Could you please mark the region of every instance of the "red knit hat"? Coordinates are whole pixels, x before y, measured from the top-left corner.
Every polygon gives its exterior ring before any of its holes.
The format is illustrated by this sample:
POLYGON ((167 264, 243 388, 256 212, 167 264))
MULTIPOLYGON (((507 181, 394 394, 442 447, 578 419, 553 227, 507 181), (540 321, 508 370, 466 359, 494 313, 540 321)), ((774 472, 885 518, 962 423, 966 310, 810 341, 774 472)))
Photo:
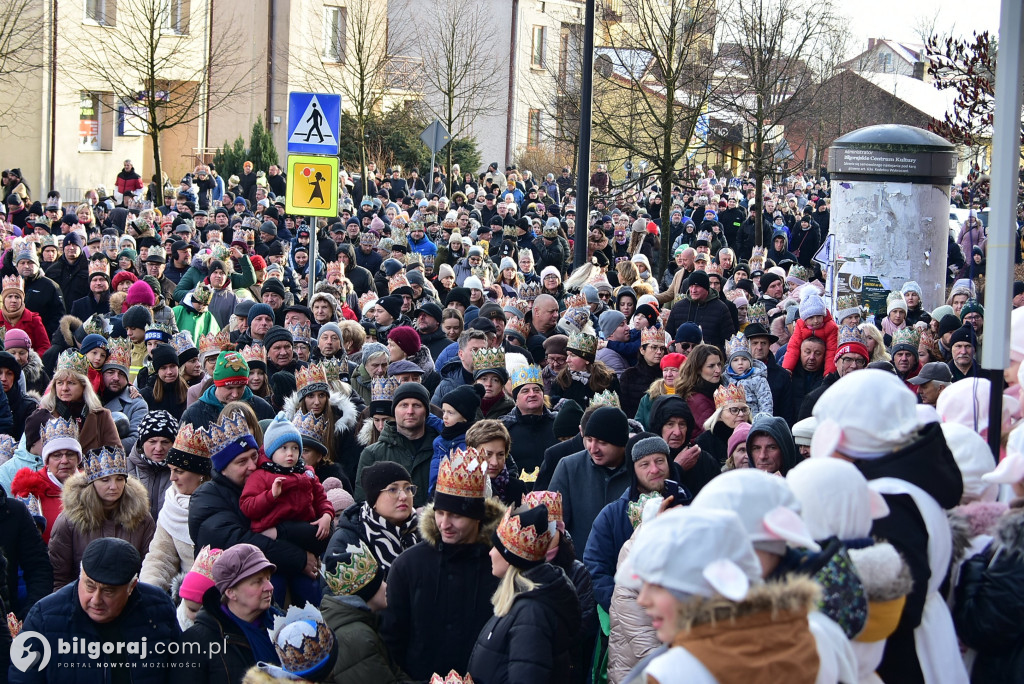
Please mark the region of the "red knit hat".
POLYGON ((129 271, 120 271, 112 278, 112 288, 116 291, 120 283, 125 282, 134 283, 138 282, 138 277, 133 273, 129 271))
POLYGON ((254 255, 250 257, 250 261, 255 271, 265 270, 267 265, 265 260, 262 256, 258 255, 254 255))
POLYGON ((407 356, 411 356, 420 350, 421 346, 421 341, 418 332, 413 328, 409 326, 398 326, 389 332, 388 339, 395 342, 407 356))
POLYGON ((125 305, 126 309, 137 304, 141 304, 147 307, 152 308, 155 304, 155 294, 149 284, 143 281, 136 281, 129 289, 126 296, 125 305))

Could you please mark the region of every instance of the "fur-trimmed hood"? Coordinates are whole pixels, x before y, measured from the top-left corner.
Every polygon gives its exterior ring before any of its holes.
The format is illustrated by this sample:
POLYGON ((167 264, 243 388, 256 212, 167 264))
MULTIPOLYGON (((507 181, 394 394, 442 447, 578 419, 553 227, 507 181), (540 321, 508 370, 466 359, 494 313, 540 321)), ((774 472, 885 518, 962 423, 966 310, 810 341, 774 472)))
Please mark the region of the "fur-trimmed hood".
MULTIPOLYGON (((334 426, 335 431, 339 433, 354 432, 358 423, 359 411, 355 403, 351 398, 351 389, 347 392, 334 390, 329 393, 329 401, 332 406, 337 417, 334 426)), ((286 417, 290 422, 298 411, 301 399, 298 392, 294 392, 284 400, 283 409, 286 417)))
POLYGON ((1024 508, 1016 508, 1008 511, 999 521, 995 528, 994 537, 1001 551, 1016 554, 1024 559, 1024 508))
MULTIPOLYGON (((357 442, 364 447, 369 446, 376 441, 374 434, 375 429, 372 416, 364 419, 364 420, 357 435, 357 442)), ((379 439, 379 434, 375 436, 379 439)))
POLYGON ((75 348, 75 343, 74 334, 82 325, 82 321, 77 317, 70 315, 66 315, 61 317, 58 328, 60 334, 65 343, 68 348, 75 348))
POLYGON ((333 318, 337 320, 340 309, 340 305, 337 298, 332 293, 325 291, 319 291, 320 285, 324 283, 317 283, 316 288, 318 289, 310 300, 309 306, 311 310, 317 301, 322 300, 330 306, 333 313, 333 318))
MULTIPOLYGON (((81 532, 87 532, 100 528, 106 520, 101 506, 91 506, 86 503, 83 493, 91 486, 84 473, 77 473, 67 480, 62 492, 63 513, 74 527, 81 532)), ((133 530, 144 524, 149 514, 149 504, 148 495, 143 484, 133 477, 128 477, 118 510, 114 516, 114 522, 129 530, 133 530)))
POLYGON ((821 589, 812 579, 799 576, 793 576, 781 582, 769 582, 751 587, 745 599, 736 603, 720 596, 708 598, 698 597, 680 604, 678 616, 678 625, 685 631, 699 626, 732 621, 745 617, 761 613, 800 612, 807 613, 816 610, 815 606, 821 595, 821 589))
MULTIPOLYGON (((491 497, 485 500, 485 509, 484 518, 481 522, 479 533, 474 543, 486 545, 489 549, 492 544, 491 539, 501 521, 505 511, 505 506, 495 497, 491 497)), ((419 519, 419 527, 421 538, 435 548, 441 543, 441 536, 437 526, 434 514, 434 505, 431 503, 426 506, 419 519)))

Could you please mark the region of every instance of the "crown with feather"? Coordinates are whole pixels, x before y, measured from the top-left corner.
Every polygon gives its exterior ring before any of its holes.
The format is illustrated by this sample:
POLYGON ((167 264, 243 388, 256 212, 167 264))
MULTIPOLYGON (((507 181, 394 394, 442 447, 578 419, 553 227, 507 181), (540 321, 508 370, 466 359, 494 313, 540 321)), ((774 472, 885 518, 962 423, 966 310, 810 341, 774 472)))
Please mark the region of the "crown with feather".
POLYGON ((321 613, 309 602, 302 607, 292 604, 284 616, 275 616, 271 629, 267 630, 278 656, 284 674, 293 677, 301 677, 312 673, 322 667, 329 659, 335 644, 335 634, 326 624, 321 613))
POLYGON ((84 376, 88 376, 89 363, 85 356, 76 349, 68 349, 61 353, 58 358, 55 371, 58 372, 65 370, 84 376))
POLYGON ((759 303, 755 303, 748 306, 747 315, 747 321, 751 324, 759 324, 767 328, 769 324, 769 318, 764 305, 759 303))
POLYGON ((455 670, 451 670, 446 677, 442 677, 440 674, 434 673, 429 680, 429 684, 474 684, 474 681, 468 671, 465 677, 460 676, 455 670))
POLYGON ((501 347, 487 347, 473 351, 472 360, 472 365, 474 373, 482 371, 505 370, 505 350, 501 347))
POLYGON ((617 408, 621 408, 621 402, 618 394, 610 389, 595 394, 592 398, 589 404, 590 407, 597 407, 608 406, 617 408))
POLYGON ((528 384, 535 384, 543 388, 542 370, 539 366, 530 364, 516 367, 511 373, 512 389, 513 391, 518 388, 528 384))
POLYGON ((715 406, 717 410, 728 406, 740 404, 747 405, 746 396, 744 388, 738 384, 719 387, 714 393, 715 406))
POLYGON ((523 319, 518 317, 513 317, 507 322, 505 330, 506 334, 510 332, 518 333, 522 337, 524 341, 530 337, 530 324, 523 319))
POLYGON ((641 331, 641 345, 645 346, 649 344, 666 344, 666 333, 661 328, 657 328, 652 326, 648 326, 641 331))
POLYGON ((328 572, 325 565, 321 568, 321 572, 325 582, 331 593, 337 596, 348 596, 354 594, 371 583, 376 577, 380 570, 380 566, 365 542, 360 540, 358 546, 350 543, 345 550, 349 561, 337 563, 334 572, 328 572))
POLYGON ((443 459, 439 467, 435 490, 436 493, 467 498, 484 498, 489 485, 486 462, 481 460, 478 450, 472 447, 465 449, 457 449, 452 451, 449 456, 443 459))
POLYGON ((522 498, 522 505, 527 508, 534 508, 540 505, 545 505, 547 508, 549 520, 553 522, 564 522, 563 504, 561 492, 556 491, 536 490, 525 493, 522 498))
POLYGON ((102 478, 115 475, 128 475, 128 468, 127 457, 123 448, 119 446, 104 446, 98 449, 92 449, 88 451, 83 468, 87 481, 91 483, 102 478))
POLYGON ((727 357, 731 358, 735 353, 745 353, 750 356, 750 346, 749 341, 742 333, 738 333, 726 341, 726 347, 725 349, 727 357))
POLYGON ((510 508, 506 510, 503 518, 496 531, 496 536, 507 551, 518 557, 530 562, 536 562, 544 559, 553 535, 549 525, 550 518, 545 507, 542 513, 538 512, 536 516, 528 516, 535 518, 534 522, 528 524, 524 520, 527 512, 541 507, 539 505, 532 508, 523 506, 514 511, 510 508))
POLYGON ((542 293, 542 285, 538 281, 521 285, 518 291, 519 298, 531 303, 542 293))
POLYGON ((289 324, 285 326, 286 330, 292 335, 294 342, 310 345, 311 341, 311 322, 307 320, 298 322, 293 324, 289 324))

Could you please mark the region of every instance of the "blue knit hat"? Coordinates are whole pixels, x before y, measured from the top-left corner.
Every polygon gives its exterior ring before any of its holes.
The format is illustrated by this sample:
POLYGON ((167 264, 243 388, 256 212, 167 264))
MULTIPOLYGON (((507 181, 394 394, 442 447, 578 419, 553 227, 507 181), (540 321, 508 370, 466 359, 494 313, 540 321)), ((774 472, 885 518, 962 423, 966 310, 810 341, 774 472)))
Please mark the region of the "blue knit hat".
POLYGON ((273 320, 275 319, 275 315, 273 309, 265 303, 260 302, 253 305, 249 310, 247 317, 247 323, 251 326, 254 319, 258 316, 263 315, 267 315, 273 320))
POLYGON ((301 452, 302 444, 302 438, 300 433, 290 421, 289 422, 282 411, 271 422, 264 432, 264 450, 267 457, 272 459, 274 453, 286 444, 290 442, 297 443, 301 452))
POLYGON ((80 347, 80 351, 83 355, 95 349, 100 348, 107 349, 107 340, 102 336, 98 334, 89 334, 83 339, 80 347))

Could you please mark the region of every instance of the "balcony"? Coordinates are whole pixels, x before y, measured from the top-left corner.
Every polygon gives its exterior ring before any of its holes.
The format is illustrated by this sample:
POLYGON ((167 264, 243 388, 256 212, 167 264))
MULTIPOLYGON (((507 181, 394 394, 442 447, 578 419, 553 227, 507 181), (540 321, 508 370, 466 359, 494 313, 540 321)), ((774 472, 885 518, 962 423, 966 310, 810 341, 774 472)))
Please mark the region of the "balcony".
POLYGON ((393 91, 401 91, 411 94, 421 94, 423 67, 422 58, 396 55, 391 55, 388 59, 386 77, 389 89, 393 91))

